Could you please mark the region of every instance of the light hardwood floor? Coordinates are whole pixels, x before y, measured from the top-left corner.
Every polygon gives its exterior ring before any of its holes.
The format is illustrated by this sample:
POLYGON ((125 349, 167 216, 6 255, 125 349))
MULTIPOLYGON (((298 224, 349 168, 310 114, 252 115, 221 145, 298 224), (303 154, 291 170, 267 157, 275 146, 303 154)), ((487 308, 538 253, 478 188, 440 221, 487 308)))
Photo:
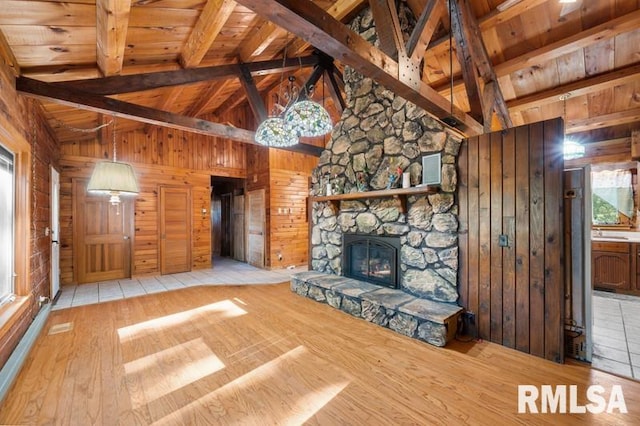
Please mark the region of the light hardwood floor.
POLYGON ((225 424, 262 425, 289 424, 349 425, 444 424, 640 424, 640 383, 578 365, 560 365, 485 342, 454 342, 445 348, 437 348, 406 337, 291 293, 286 283, 274 285, 197 287, 54 311, 0 411, 0 423, 18 424, 125 425, 225 424), (518 414, 518 384, 562 384, 579 386, 578 404, 585 404, 586 385, 622 386, 629 414, 518 414))

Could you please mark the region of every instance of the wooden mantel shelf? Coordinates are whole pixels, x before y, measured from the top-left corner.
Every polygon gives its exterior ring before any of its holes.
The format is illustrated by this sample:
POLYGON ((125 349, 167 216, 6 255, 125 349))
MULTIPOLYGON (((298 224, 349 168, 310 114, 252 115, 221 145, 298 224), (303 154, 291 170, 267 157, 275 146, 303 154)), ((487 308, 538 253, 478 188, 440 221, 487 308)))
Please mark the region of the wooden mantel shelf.
POLYGON ((400 200, 402 212, 406 214, 406 196, 415 195, 436 193, 438 190, 438 186, 418 186, 416 187, 391 189, 368 191, 340 194, 325 196, 318 196, 310 197, 312 202, 322 202, 327 201, 331 203, 335 212, 339 211, 339 207, 340 201, 379 198, 394 198, 400 200))

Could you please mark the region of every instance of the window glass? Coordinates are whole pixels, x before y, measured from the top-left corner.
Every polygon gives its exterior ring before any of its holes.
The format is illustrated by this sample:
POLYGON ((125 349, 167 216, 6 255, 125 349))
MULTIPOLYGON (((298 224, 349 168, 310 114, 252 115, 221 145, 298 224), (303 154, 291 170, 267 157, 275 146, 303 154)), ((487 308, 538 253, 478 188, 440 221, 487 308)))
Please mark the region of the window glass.
POLYGON ((634 219, 635 207, 634 202, 633 179, 631 170, 627 169, 619 169, 615 170, 608 170, 596 171, 592 173, 592 181, 593 225, 632 225, 634 219))
POLYGON ((14 233, 15 189, 14 166, 14 157, 12 153, 0 145, 0 305, 10 299, 14 291, 13 285, 14 277, 14 233))

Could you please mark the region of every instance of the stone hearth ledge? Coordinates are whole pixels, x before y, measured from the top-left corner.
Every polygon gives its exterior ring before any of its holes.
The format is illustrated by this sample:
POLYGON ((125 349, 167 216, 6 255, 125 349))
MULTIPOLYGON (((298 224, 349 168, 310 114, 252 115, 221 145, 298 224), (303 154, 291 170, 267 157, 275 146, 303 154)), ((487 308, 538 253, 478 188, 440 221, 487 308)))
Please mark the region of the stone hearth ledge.
POLYGON ((365 282, 341 276, 313 271, 307 271, 294 274, 291 279, 291 290, 299 295, 324 303, 349 314, 390 329, 404 335, 441 347, 454 338, 457 328, 457 320, 464 309, 452 303, 438 302, 420 298, 399 290, 382 287, 365 282))

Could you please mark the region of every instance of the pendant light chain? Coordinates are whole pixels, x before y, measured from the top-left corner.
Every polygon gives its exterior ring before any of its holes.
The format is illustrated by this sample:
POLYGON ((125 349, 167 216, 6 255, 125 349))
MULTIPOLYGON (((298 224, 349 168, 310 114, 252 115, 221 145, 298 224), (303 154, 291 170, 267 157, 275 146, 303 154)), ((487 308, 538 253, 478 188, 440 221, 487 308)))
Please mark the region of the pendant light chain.
POLYGON ((112 133, 113 133, 112 137, 113 145, 113 161, 116 162, 117 162, 116 140, 116 119, 114 115, 113 124, 113 129, 112 133))
POLYGON ((453 101, 454 103, 453 94, 453 86, 454 82, 453 73, 453 68, 452 49, 453 51, 452 42, 452 30, 453 32, 452 23, 452 12, 453 8, 451 2, 456 0, 449 0, 449 54, 450 76, 450 114, 453 115, 453 101))

